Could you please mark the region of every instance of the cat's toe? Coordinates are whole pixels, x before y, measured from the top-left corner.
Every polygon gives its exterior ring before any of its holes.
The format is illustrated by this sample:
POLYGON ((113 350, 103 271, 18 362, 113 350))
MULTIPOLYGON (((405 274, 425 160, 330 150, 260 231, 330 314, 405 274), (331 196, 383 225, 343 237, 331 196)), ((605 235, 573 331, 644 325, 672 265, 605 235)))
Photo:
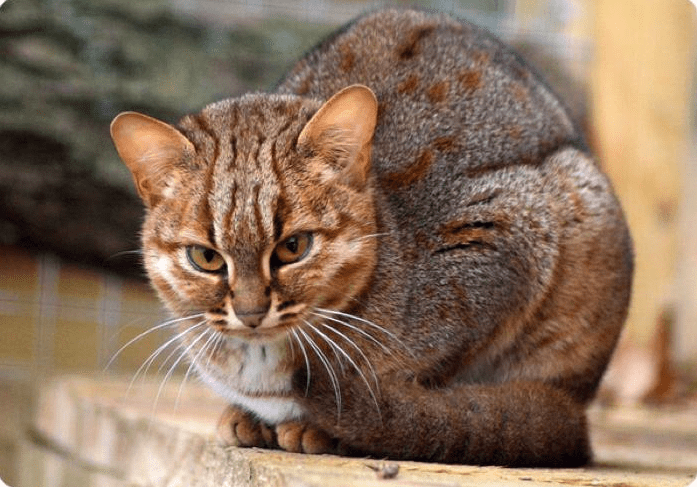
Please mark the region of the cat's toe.
POLYGON ((217 436, 222 443, 227 446, 256 447, 271 447, 275 443, 272 430, 258 421, 245 411, 234 406, 228 406, 224 411, 218 423, 217 430, 217 436))
POLYGON ((315 454, 336 453, 337 448, 336 441, 323 431, 305 423, 297 422, 289 422, 276 425, 276 433, 278 445, 283 449, 290 452, 315 454))

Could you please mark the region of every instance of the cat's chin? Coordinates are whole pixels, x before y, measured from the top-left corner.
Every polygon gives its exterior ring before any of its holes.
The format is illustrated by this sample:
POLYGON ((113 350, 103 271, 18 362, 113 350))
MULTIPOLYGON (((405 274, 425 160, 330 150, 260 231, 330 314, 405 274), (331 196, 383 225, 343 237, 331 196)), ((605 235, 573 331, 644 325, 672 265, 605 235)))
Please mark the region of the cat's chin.
MULTIPOLYGON (((304 414, 303 408, 292 396, 292 386, 291 382, 294 369, 287 343, 277 339, 284 334, 277 334, 276 340, 266 339, 247 340, 237 335, 230 334, 229 339, 219 344, 210 360, 204 359, 194 360, 195 367, 200 378, 229 403, 252 413, 258 418, 269 424, 276 424, 301 418, 304 414)), ((191 351, 194 356, 199 352, 191 351)))

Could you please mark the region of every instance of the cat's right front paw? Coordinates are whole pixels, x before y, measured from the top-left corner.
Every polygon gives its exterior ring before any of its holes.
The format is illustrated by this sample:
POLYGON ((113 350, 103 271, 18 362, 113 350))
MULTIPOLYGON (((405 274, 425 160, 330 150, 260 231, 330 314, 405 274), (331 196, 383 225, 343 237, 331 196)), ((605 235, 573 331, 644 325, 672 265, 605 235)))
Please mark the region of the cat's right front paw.
POLYGON ((265 425, 257 420, 249 413, 235 406, 230 405, 223 412, 218 422, 217 431, 217 436, 221 443, 227 446, 254 447, 268 448, 274 446, 274 432, 265 425))
POLYGON ((321 430, 306 423, 294 421, 290 421, 276 426, 277 441, 280 448, 287 451, 297 453, 322 454, 333 454, 337 453, 337 444, 328 434, 321 430))

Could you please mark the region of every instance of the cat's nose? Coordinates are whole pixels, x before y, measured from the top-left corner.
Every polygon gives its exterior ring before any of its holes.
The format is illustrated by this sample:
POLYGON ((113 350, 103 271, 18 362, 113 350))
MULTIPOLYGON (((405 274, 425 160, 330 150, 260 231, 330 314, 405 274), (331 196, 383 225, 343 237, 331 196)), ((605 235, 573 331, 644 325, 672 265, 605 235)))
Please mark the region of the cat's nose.
POLYGON ((252 273, 241 273, 236 279, 234 287, 232 291, 232 307, 234 312, 237 317, 246 327, 254 329, 260 326, 263 319, 269 309, 271 302, 270 296, 271 290, 260 278, 258 274, 252 273))
POLYGON ((253 329, 258 327, 261 323, 263 319, 266 314, 266 311, 260 312, 237 312, 235 313, 238 319, 247 327, 253 329))

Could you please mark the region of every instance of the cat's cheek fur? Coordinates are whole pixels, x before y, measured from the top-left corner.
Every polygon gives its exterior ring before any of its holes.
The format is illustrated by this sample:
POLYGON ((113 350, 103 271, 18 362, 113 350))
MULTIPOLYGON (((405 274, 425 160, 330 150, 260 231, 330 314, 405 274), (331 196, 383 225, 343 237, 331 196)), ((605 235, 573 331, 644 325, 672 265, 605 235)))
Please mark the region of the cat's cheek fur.
POLYGON ((181 300, 186 299, 186 296, 181 294, 179 285, 181 280, 174 274, 174 263, 170 256, 166 254, 162 254, 156 257, 153 257, 152 262, 149 266, 151 270, 150 275, 158 276, 160 278, 165 281, 168 287, 178 293, 181 300))
POLYGON ((146 257, 146 266, 149 275, 160 295, 170 311, 179 313, 179 309, 183 304, 187 310, 193 309, 191 304, 203 311, 217 299, 218 293, 218 278, 214 276, 199 276, 184 267, 188 265, 175 255, 165 253, 147 252, 146 257))
MULTIPOLYGON (((309 303, 309 307, 316 306, 322 307, 331 306, 338 309, 358 292, 364 288, 375 266, 376 236, 350 235, 339 237, 327 243, 322 250, 312 257, 310 262, 297 268, 281 269, 278 274, 279 285, 283 294, 289 296, 295 296, 298 301, 309 303), (348 288, 345 283, 351 284, 348 288)), ((307 305, 301 305, 300 309, 307 309, 307 305)))

